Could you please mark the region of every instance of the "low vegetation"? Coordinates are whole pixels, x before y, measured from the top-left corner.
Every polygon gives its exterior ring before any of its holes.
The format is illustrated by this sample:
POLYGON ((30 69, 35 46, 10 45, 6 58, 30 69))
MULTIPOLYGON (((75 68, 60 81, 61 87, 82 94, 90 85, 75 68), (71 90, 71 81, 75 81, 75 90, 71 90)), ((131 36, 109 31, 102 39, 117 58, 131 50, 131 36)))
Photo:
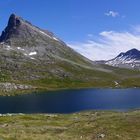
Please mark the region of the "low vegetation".
POLYGON ((94 111, 90 112, 83 112, 79 113, 62 115, 56 114, 35 114, 29 115, 19 114, 11 115, 13 114, 1 115, 0 118, 0 140, 139 140, 140 138, 140 111, 126 112, 97 112, 94 111))

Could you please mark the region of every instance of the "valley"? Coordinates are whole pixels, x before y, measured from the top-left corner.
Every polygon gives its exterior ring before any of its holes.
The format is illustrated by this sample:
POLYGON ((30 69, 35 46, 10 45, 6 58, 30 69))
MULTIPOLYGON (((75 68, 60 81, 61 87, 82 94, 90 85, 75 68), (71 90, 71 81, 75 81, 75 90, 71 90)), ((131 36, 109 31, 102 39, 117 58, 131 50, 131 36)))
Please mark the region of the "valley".
POLYGON ((41 29, 33 25, 29 22, 14 14, 12 14, 9 19, 8 24, 2 34, 0 38, 0 83, 1 87, 0 92, 1 95, 11 95, 30 92, 37 91, 42 91, 63 89, 80 88, 87 88, 91 87, 102 88, 121 88, 140 87, 139 77, 140 75, 140 71, 122 68, 117 68, 110 66, 102 64, 98 64, 86 58, 75 51, 69 47, 61 40, 49 31, 41 29))
POLYGON ((139 18, 140 8, 139 9, 140 1, 138 0, 133 1, 129 0, 106 1, 102 0, 10 0, 2 0, 0 3, 0 95, 0 140, 140 140, 140 22, 139 18))

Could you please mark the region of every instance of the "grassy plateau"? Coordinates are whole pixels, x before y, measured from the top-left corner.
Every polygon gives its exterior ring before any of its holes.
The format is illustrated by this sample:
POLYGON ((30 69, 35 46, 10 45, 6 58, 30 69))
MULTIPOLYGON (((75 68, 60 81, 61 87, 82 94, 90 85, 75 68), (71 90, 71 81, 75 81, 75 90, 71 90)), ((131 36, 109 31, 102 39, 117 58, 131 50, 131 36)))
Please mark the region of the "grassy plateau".
POLYGON ((85 112, 70 114, 32 114, 28 115, 22 114, 11 114, 1 115, 0 118, 0 140, 101 140, 99 139, 106 140, 140 140, 140 111, 122 112, 112 112, 104 111, 106 112, 101 111, 95 112, 97 111, 88 111, 90 112, 85 112))

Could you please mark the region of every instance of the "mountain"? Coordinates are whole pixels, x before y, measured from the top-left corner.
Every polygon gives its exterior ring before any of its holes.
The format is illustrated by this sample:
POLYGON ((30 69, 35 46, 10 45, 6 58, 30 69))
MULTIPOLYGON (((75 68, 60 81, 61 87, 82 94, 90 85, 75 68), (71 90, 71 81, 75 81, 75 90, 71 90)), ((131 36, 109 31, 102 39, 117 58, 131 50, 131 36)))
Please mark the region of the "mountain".
POLYGON ((136 49, 132 49, 124 53, 121 53, 116 57, 115 58, 105 62, 105 64, 106 64, 117 67, 127 68, 140 69, 140 51, 136 49))
MULTIPOLYGON (((98 72, 97 67, 93 67, 94 64, 89 60, 73 50, 51 32, 50 31, 41 29, 33 25, 29 22, 18 16, 12 14, 9 19, 7 26, 2 33, 0 37, 0 63, 1 61, 0 70, 0 83, 1 81, 0 87, 4 87, 9 90, 10 89, 16 89, 20 87, 24 87, 26 86, 22 84, 29 84, 38 88, 45 88, 49 89, 62 88, 73 87, 80 83, 81 84, 91 80, 95 78, 96 80, 96 76, 92 77, 90 74, 93 70, 98 72)), ((103 69, 98 73, 104 73, 103 69)), ((21 88, 19 89, 25 89, 21 88)))
POLYGON ((26 92, 30 92, 44 90, 48 90, 65 89, 72 88, 95 87, 116 87, 116 83, 119 82, 119 86, 123 87, 132 86, 140 86, 140 82, 132 83, 126 84, 126 80, 128 81, 129 75, 131 78, 135 78, 139 77, 140 73, 135 71, 127 70, 120 69, 105 65, 95 63, 84 57, 72 49, 65 43, 51 32, 47 30, 41 29, 33 25, 29 22, 18 16, 14 14, 12 14, 9 19, 7 26, 2 33, 0 37, 0 94, 9 94, 26 92))

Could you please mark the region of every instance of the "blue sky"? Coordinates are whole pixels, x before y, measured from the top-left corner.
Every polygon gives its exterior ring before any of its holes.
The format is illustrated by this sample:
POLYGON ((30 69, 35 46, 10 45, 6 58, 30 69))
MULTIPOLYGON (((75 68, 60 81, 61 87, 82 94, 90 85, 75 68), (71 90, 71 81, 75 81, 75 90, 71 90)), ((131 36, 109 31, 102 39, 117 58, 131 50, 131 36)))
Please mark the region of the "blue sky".
POLYGON ((140 10, 139 6, 140 4, 140 0, 0 0, 0 31, 2 31, 6 25, 10 14, 14 13, 33 23, 33 24, 45 29, 47 29, 55 33, 59 37, 66 42, 73 48, 87 57, 93 60, 105 59, 109 59, 113 57, 122 51, 126 51, 134 47, 140 49, 139 39, 140 27, 140 10))

